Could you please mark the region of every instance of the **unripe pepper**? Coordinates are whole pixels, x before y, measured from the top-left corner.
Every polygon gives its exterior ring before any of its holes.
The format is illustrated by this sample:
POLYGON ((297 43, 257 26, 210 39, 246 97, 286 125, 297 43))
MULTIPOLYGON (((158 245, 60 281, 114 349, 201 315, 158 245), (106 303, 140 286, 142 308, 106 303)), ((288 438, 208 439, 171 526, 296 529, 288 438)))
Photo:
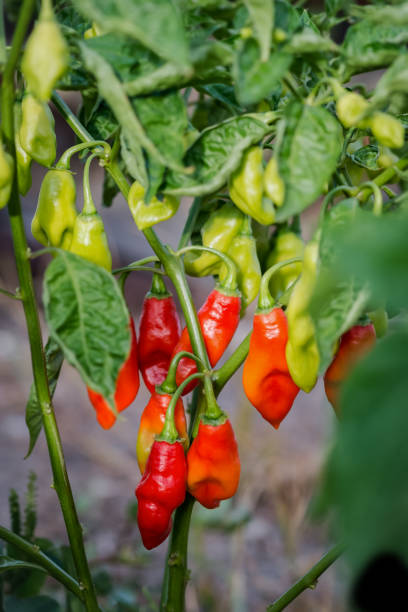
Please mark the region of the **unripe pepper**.
POLYGON ((153 394, 156 385, 160 385, 164 380, 167 374, 173 351, 180 337, 180 324, 173 297, 167 291, 163 281, 159 275, 154 274, 151 289, 144 299, 139 326, 139 365, 145 384, 153 394))
MULTIPOLYGON (((226 254, 233 240, 240 230, 244 217, 242 213, 231 203, 226 203, 210 215, 201 228, 201 232, 202 244, 207 247, 214 248, 226 254)), ((211 274, 216 274, 220 266, 220 259, 218 256, 208 252, 201 253, 197 256, 193 253, 187 252, 184 258, 184 264, 187 274, 194 276, 203 276, 211 274)))
MULTIPOLYGON (((134 322, 131 317, 129 324, 131 331, 131 345, 129 355, 122 367, 118 375, 114 397, 116 410, 120 412, 127 408, 134 400, 137 394, 140 384, 139 380, 137 343, 134 322)), ((96 412, 98 422, 104 429, 108 429, 112 427, 116 420, 116 416, 102 395, 89 388, 87 388, 89 398, 96 412)))
POLYGON ((254 316, 253 325, 248 355, 245 361, 242 380, 245 393, 250 402, 271 425, 276 429, 288 413, 299 391, 299 387, 294 383, 290 375, 285 354, 288 337, 287 319, 283 310, 275 305, 268 288, 270 277, 286 264, 281 262, 268 270, 264 275, 262 279, 258 308, 254 316))
POLYGON ((369 121, 369 126, 374 136, 378 141, 381 144, 387 147, 394 148, 401 148, 404 143, 404 126, 398 119, 386 113, 380 112, 374 112, 369 121))
MULTIPOLYGON (((268 255, 266 262, 267 269, 278 263, 284 262, 295 257, 303 257, 304 244, 300 236, 295 232, 285 227, 277 232, 272 249, 268 255)), ((302 267, 301 261, 280 268, 271 278, 269 286, 272 295, 276 298, 281 295, 294 283, 301 273, 302 267)))
POLYGON ((89 261, 101 266, 110 271, 112 265, 112 261, 102 219, 95 207, 92 197, 89 181, 89 167, 92 160, 97 154, 91 154, 85 163, 83 187, 84 185, 84 205, 81 213, 76 218, 73 229, 72 240, 69 251, 83 257, 89 261))
POLYGON ((229 191, 232 200, 241 211, 250 216, 263 225, 269 225, 275 221, 275 209, 272 201, 264 195, 264 189, 263 178, 264 174, 262 162, 263 152, 260 147, 251 147, 245 153, 239 168, 230 176, 229 191))
POLYGON ((77 211, 75 206, 76 190, 75 182, 72 173, 66 169, 51 169, 45 176, 41 185, 36 211, 31 224, 31 230, 34 238, 44 245, 58 247, 69 250, 72 242, 73 230, 77 216, 77 211))
POLYGON ((128 198, 128 204, 132 215, 139 230, 144 230, 156 224, 169 219, 177 212, 179 206, 179 202, 174 196, 166 196, 160 201, 155 195, 148 205, 144 201, 145 188, 136 180, 130 188, 128 198))
POLYGON ((240 475, 240 463, 237 444, 232 427, 229 420, 224 413, 217 419, 213 419, 206 416, 202 417, 198 428, 198 432, 187 454, 187 484, 189 492, 205 507, 211 509, 217 507, 221 501, 232 497, 238 488, 240 475))
POLYGON ((336 113, 340 121, 344 127, 349 128, 355 126, 363 128, 366 127, 366 120, 360 120, 360 118, 370 105, 363 96, 355 92, 347 92, 345 89, 344 91, 337 101, 336 106, 336 113))
POLYGON ((0 143, 0 209, 4 208, 8 203, 10 197, 13 180, 14 166, 14 161, 11 155, 10 155, 5 151, 1 142, 0 143))
POLYGON ((20 141, 19 132, 21 125, 22 112, 20 103, 16 102, 14 105, 14 129, 15 143, 17 167, 18 188, 20 193, 24 195, 28 192, 31 186, 32 179, 31 174, 31 164, 32 160, 30 155, 23 148, 20 141))
POLYGON ((279 173, 277 160, 275 156, 272 156, 268 162, 263 176, 264 190, 265 193, 275 206, 280 207, 283 205, 285 197, 285 184, 279 173))
POLYGON ((286 357, 289 370, 293 380, 298 386, 306 392, 311 391, 317 381, 320 358, 316 338, 315 326, 309 311, 310 304, 316 282, 319 247, 318 240, 314 239, 305 246, 301 277, 295 286, 291 295, 286 313, 288 322, 289 337, 286 348, 286 357))
POLYGON ((20 143, 24 150, 38 163, 48 167, 52 165, 56 156, 56 138, 54 128, 54 118, 47 104, 38 100, 33 95, 29 94, 23 98, 22 105, 22 119, 19 134, 20 143))
POLYGON ((52 91, 59 78, 63 76, 69 65, 69 52, 67 44, 55 19, 52 7, 51 0, 42 0, 42 4, 39 18, 27 42, 21 65, 22 71, 27 83, 28 90, 41 100, 46 101, 50 99, 52 91))
POLYGON ((349 375, 359 360, 374 346, 376 339, 375 330, 373 324, 367 325, 356 325, 343 335, 337 352, 332 362, 324 375, 324 384, 327 397, 339 417, 340 414, 339 397, 342 385, 344 381, 349 375))

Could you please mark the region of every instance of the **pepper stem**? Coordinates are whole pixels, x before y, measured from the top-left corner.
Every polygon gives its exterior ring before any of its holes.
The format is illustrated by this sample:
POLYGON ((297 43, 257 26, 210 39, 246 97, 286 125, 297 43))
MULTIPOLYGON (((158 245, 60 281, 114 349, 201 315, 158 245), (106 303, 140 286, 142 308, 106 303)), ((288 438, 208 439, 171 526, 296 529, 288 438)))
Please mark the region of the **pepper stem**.
POLYGON ((105 161, 108 162, 111 152, 111 148, 109 144, 104 141, 100 140, 96 140, 94 141, 90 141, 73 146, 67 149, 62 155, 57 163, 55 167, 58 169, 65 169, 70 170, 70 165, 71 157, 82 150, 89 149, 96 147, 103 147, 103 156, 105 161))
POLYGON ((283 262, 279 262, 271 267, 266 271, 262 277, 260 288, 257 311, 267 311, 271 310, 275 306, 275 302, 274 298, 270 295, 269 284, 270 280, 274 273, 283 267, 287 265, 302 261, 302 257, 295 257, 283 262))
POLYGON ((176 374, 179 362, 183 358, 189 358, 195 360, 197 364, 201 364, 203 366, 202 360, 197 356, 190 352, 186 351, 181 351, 174 356, 170 364, 167 375, 165 379, 161 384, 156 387, 156 390, 163 393, 172 394, 176 391, 177 386, 176 381, 176 374))
POLYGON ((83 180, 83 185, 84 201, 82 213, 91 215, 97 213, 97 211, 93 199, 91 190, 90 185, 89 173, 90 165, 93 159, 98 156, 95 152, 87 158, 84 169, 83 180))
POLYGON ((324 217, 327 209, 330 203, 333 198, 337 193, 342 192, 352 195, 356 188, 349 185, 341 185, 335 187, 330 191, 328 193, 323 200, 322 205, 320 210, 319 221, 319 227, 323 224, 324 217))
POLYGON ((373 211, 374 216, 380 216, 382 213, 383 204, 383 200, 379 186, 373 181, 368 181, 358 186, 358 190, 357 194, 365 188, 369 188, 372 190, 374 198, 373 211))
MULTIPOLYGON (((153 273, 152 282, 150 290, 146 296, 147 298, 151 298, 151 297, 160 299, 170 297, 171 294, 168 292, 164 282, 162 278, 162 275, 155 272, 153 273)), ((160 268, 160 264, 156 265, 156 267, 160 268)))
POLYGON ((227 273, 225 279, 220 283, 220 287, 221 287, 229 291, 235 291, 237 288, 237 269, 235 264, 231 258, 227 255, 218 250, 208 247, 200 245, 190 245, 183 248, 177 251, 176 255, 178 256, 182 255, 187 252, 197 250, 211 253, 219 257, 225 264, 227 268, 227 273))
POLYGON ((166 411, 164 426, 160 434, 156 439, 156 441, 165 441, 171 444, 177 441, 178 437, 178 432, 174 420, 175 407, 185 387, 192 381, 199 378, 209 375, 200 371, 189 376, 177 389, 171 399, 166 411))

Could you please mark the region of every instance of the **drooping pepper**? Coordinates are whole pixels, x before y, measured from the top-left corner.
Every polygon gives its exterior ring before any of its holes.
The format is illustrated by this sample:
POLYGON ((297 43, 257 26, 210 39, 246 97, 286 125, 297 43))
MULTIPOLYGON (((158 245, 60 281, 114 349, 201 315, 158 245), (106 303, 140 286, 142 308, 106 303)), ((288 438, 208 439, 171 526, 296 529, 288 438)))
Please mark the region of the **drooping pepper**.
POLYGON ((404 143, 404 127, 400 120, 387 113, 376 111, 369 119, 369 126, 374 136, 378 141, 381 144, 387 147, 394 148, 401 148, 404 143))
POLYGON ((315 327, 309 311, 309 307, 316 282, 319 246, 317 237, 307 244, 305 248, 301 275, 291 295, 286 313, 288 324, 289 337, 286 347, 286 357, 289 371, 294 382, 306 392, 310 392, 317 380, 320 358, 316 338, 315 327))
MULTIPOLYGON (((223 260, 228 262, 229 274, 210 294, 198 312, 198 317, 211 366, 215 365, 221 357, 231 340, 239 323, 241 304, 240 294, 237 288, 236 272, 234 263, 223 254, 223 260)), ((189 358, 182 358, 179 363, 175 382, 180 385, 183 381, 197 370, 196 362, 189 358)), ((173 356, 182 351, 192 352, 191 344, 187 327, 185 327, 173 352, 173 356)), ((184 393, 190 392, 196 384, 195 382, 187 386, 184 393)))
MULTIPOLYGON (((237 267, 238 275, 238 286, 242 295, 242 307, 245 308, 255 299, 258 294, 261 280, 261 269, 257 254, 256 244, 251 227, 251 220, 249 216, 245 216, 238 234, 233 239, 227 251, 227 255, 233 260, 237 267)), ((219 278, 222 283, 227 273, 226 264, 222 264, 219 274, 219 278)))
POLYGON ((264 187, 264 191, 268 198, 272 201, 275 206, 280 207, 283 205, 285 197, 285 184, 279 173, 277 160, 275 156, 272 156, 268 162, 265 169, 263 179, 264 187))
POLYGON ((33 95, 29 94, 23 98, 21 109, 22 109, 22 117, 19 135, 21 145, 26 152, 38 163, 47 167, 52 165, 56 156, 56 138, 54 128, 54 118, 47 104, 38 100, 33 95))
POLYGON ((324 384, 327 397, 334 409, 337 415, 340 416, 340 410, 339 399, 342 385, 344 381, 349 375, 357 363, 373 346, 376 340, 375 328, 371 323, 367 325, 356 325, 343 335, 337 352, 332 362, 324 375, 324 384))
POLYGON ((280 262, 268 270, 263 276, 257 310, 254 316, 253 325, 248 355, 245 361, 242 380, 245 393, 250 402, 271 425, 276 429, 288 413, 299 391, 299 387, 293 382, 289 372, 285 352, 288 336, 288 329, 286 316, 282 308, 277 307, 270 295, 268 287, 271 276, 281 269, 286 263, 280 262))
POLYGON ((69 52, 67 44, 62 34, 54 15, 51 0, 42 0, 42 4, 39 18, 27 42, 21 65, 22 71, 27 83, 28 90, 41 100, 46 102, 50 99, 52 91, 59 78, 63 76, 69 65, 69 52))
POLYGON ((58 247, 69 250, 72 242, 73 230, 77 216, 77 211, 75 206, 76 192, 75 182, 72 173, 66 169, 53 169, 48 171, 43 180, 40 191, 36 210, 31 225, 31 230, 34 238, 44 245, 58 247))
POLYGON ((0 209, 4 208, 8 203, 10 197, 13 179, 14 167, 14 162, 12 156, 7 153, 4 149, 2 144, 0 141, 0 209))
POLYGON ((174 510, 184 501, 186 490, 187 469, 183 446, 177 438, 177 431, 174 421, 174 410, 180 394, 176 392, 169 404, 166 413, 165 423, 159 437, 153 443, 147 462, 145 471, 141 481, 137 487, 135 492, 138 502, 138 510, 137 519, 139 528, 144 546, 149 550, 158 546, 166 539, 171 530, 172 520, 171 516, 174 510))
POLYGON ((365 113, 369 106, 368 101, 359 93, 347 91, 340 87, 338 91, 339 97, 336 104, 336 113, 340 121, 344 127, 348 128, 356 126, 363 128, 366 127, 366 120, 361 120, 361 116, 365 113))
POLYGON ((187 454, 187 484, 189 492, 205 507, 211 509, 219 506, 220 501, 230 498, 235 494, 239 484, 240 472, 240 463, 237 444, 231 424, 227 416, 219 410, 219 416, 215 418, 207 415, 201 417, 197 434, 187 454))
POLYGON ((14 105, 14 125, 15 143, 17 167, 18 188, 20 193, 24 195, 28 192, 31 186, 32 179, 31 174, 31 164, 32 160, 30 155, 23 148, 20 141, 19 132, 21 125, 22 112, 20 103, 17 101, 14 105))
POLYGON ((139 365, 144 381, 150 392, 154 392, 156 385, 160 385, 165 379, 174 349, 180 337, 180 324, 173 297, 167 291, 163 281, 156 273, 153 277, 151 289, 144 299, 139 326, 139 365))
POLYGON ((179 202, 174 196, 166 196, 160 201, 155 195, 148 205, 144 201, 145 188, 136 180, 131 186, 128 197, 128 204, 132 215, 139 230, 144 230, 156 224, 169 219, 177 212, 179 206, 179 202))
POLYGON ((101 216, 98 214, 93 201, 89 180, 89 167, 92 160, 97 154, 92 154, 88 158, 85 164, 83 181, 84 195, 84 203, 82 212, 76 218, 73 229, 72 240, 69 251, 83 257, 89 261, 101 266, 110 271, 112 265, 112 261, 103 223, 101 216))
MULTIPOLYGON (((304 244, 301 238, 298 234, 287 227, 284 227, 278 231, 274 238, 273 248, 268 255, 266 262, 267 268, 279 263, 295 257, 302 257, 304 249, 304 244)), ((301 262, 296 262, 280 269, 271 277, 269 286, 272 295, 276 298, 283 294, 296 280, 299 276, 302 268, 301 262)))
MULTIPOLYGON (((233 240, 240 230, 244 217, 242 213, 231 203, 226 203, 210 215, 201 228, 201 232, 202 244, 207 247, 214 248, 226 254, 233 240)), ((217 273, 221 263, 218 256, 208 252, 202 252, 198 256, 192 252, 187 252, 184 258, 184 264, 187 274, 194 276, 204 276, 217 273)))
MULTIPOLYGON (((131 317, 129 324, 131 331, 131 345, 129 355, 122 367, 118 375, 114 397, 116 410, 120 412, 127 408, 134 400, 137 394, 140 384, 139 380, 137 343, 134 322, 131 317)), ((98 423, 105 429, 111 428, 116 421, 116 416, 102 396, 88 387, 88 396, 96 412, 98 423)))
POLYGON ((239 168, 230 176, 229 191, 232 200, 241 211, 250 216, 260 223, 265 225, 269 225, 275 221, 275 210, 273 202, 264 194, 264 185, 263 180, 264 172, 262 162, 263 153, 261 147, 251 147, 245 153, 239 168))

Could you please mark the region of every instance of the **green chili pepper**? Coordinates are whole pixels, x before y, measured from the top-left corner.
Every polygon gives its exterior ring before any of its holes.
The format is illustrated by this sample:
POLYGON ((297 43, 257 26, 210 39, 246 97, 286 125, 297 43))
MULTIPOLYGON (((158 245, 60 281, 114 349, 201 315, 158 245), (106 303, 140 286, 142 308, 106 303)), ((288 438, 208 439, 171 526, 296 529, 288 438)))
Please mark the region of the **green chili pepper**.
POLYGON ((12 157, 5 151, 2 144, 0 142, 0 209, 4 208, 7 204, 10 197, 13 179, 14 166, 14 162, 12 157))
POLYGON ((150 203, 146 204, 143 199, 145 193, 145 189, 137 180, 131 186, 128 197, 128 204, 135 222, 139 230, 144 230, 156 224, 169 219, 177 212, 179 206, 179 202, 174 196, 165 196, 162 201, 155 197, 153 197, 150 203))
POLYGON ((69 250, 74 253, 92 262, 105 268, 110 272, 112 264, 111 257, 102 219, 96 209, 92 196, 89 181, 89 167, 92 160, 97 154, 90 155, 86 162, 84 172, 84 204, 82 212, 77 217, 73 229, 72 243, 69 250))
MULTIPOLYGON (((234 238, 238 233, 242 224, 244 217, 242 213, 231 203, 227 203, 211 214, 201 228, 202 245, 213 248, 225 253, 227 252, 234 238)), ((184 263, 187 274, 194 276, 205 276, 211 274, 216 274, 221 264, 219 257, 210 253, 204 252, 197 256, 192 252, 187 252, 184 258, 184 263)))
POLYGON ((283 205, 285 196, 285 185, 283 180, 279 174, 277 159, 273 155, 268 162, 263 176, 264 190, 266 194, 274 204, 275 206, 280 207, 283 205))
MULTIPOLYGON (((304 243, 297 233, 285 227, 279 230, 274 238, 274 245, 267 258, 266 263, 266 269, 280 262, 283 262, 295 257, 303 257, 304 243)), ((269 286, 271 294, 276 298, 283 294, 296 280, 300 275, 302 268, 302 262, 297 262, 283 267, 278 270, 272 275, 269 286)))
POLYGON ((20 103, 16 102, 14 106, 14 119, 15 141, 17 168, 17 173, 19 192, 24 195, 28 192, 31 186, 32 179, 31 174, 31 164, 32 160, 30 156, 21 145, 19 134, 21 124, 22 112, 20 103))
POLYGON ((347 92, 345 89, 344 92, 337 101, 336 106, 336 112, 339 119, 345 128, 356 126, 363 128, 368 126, 366 120, 358 120, 361 116, 368 108, 369 104, 365 98, 356 92, 347 92))
POLYGON ((71 245, 74 225, 77 217, 77 212, 75 206, 76 191, 75 182, 71 172, 66 169, 53 169, 46 174, 43 180, 41 187, 36 211, 32 221, 31 230, 35 239, 46 246, 51 246, 63 248, 69 250, 71 245))
POLYGON ((374 136, 378 141, 381 144, 387 147, 394 148, 401 148, 404 143, 404 128, 401 122, 393 116, 383 112, 375 112, 369 120, 369 125, 374 136))
POLYGON ((33 95, 29 94, 24 97, 22 104, 22 119, 19 134, 20 143, 24 150, 38 163, 45 166, 51 166, 55 159, 56 155, 56 139, 54 129, 54 119, 48 105, 38 100, 33 95))
POLYGON ((62 77, 69 65, 69 52, 67 44, 56 21, 50 0, 43 0, 39 18, 27 42, 22 61, 21 68, 27 83, 27 89, 40 100, 49 101, 53 89, 58 80, 62 77))

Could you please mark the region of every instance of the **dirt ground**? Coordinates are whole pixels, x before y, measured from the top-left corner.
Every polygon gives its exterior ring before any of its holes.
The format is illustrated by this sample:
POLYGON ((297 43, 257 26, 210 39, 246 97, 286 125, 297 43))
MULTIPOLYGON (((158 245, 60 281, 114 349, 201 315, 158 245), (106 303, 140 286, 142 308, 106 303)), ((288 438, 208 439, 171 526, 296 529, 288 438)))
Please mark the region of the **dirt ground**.
MULTIPOLYGON (((243 393, 239 371, 220 396, 221 405, 230 414, 239 445, 242 467, 241 485, 232 505, 221 506, 218 525, 209 525, 215 515, 198 507, 194 509, 190 545, 191 578, 187 591, 187 612, 205 611, 261 612, 319 559, 332 544, 325 526, 313 523, 308 514, 308 508, 335 425, 334 418, 320 384, 308 395, 300 393, 290 413, 277 432, 250 406, 243 393), (230 529, 236 518, 240 527, 230 529)), ((158 601, 166 544, 149 553, 144 551, 131 511, 134 506, 134 490, 140 478, 135 456, 135 444, 140 414, 148 399, 148 391, 143 387, 134 403, 111 431, 105 432, 98 426, 84 386, 75 370, 64 363, 54 402, 70 478, 93 567, 106 567, 119 585, 131 585, 141 593, 140 600, 158 601)), ((24 412, 32 377, 22 307, 0 295, 0 492, 0 523, 8 526, 8 491, 13 486, 23 495, 29 471, 34 470, 38 477, 38 534, 66 542, 66 535, 55 492, 51 487, 52 479, 45 440, 42 434, 34 451, 27 461, 23 459, 29 445, 24 412)), ((149 248, 134 226, 123 200, 119 197, 112 208, 102 211, 106 223, 115 267, 150 254, 149 248)), ((289 612, 342 612, 342 569, 339 561, 323 575, 316 589, 306 592, 288 608, 289 612)), ((0 211, 0 285, 11 290, 17 286, 6 212, 0 211)), ((150 285, 146 274, 132 274, 127 287, 128 304, 137 320, 140 313, 142 297, 150 285)), ((166 242, 174 243, 186 213, 185 205, 177 216, 158 232, 166 242)), ((41 173, 34 178, 34 186, 23 202, 28 233, 41 173)), ((212 285, 212 280, 193 280, 191 284, 197 306, 201 304, 212 285)), ((252 308, 241 322, 232 350, 250 329, 252 308)), ((41 274, 46 261, 34 261, 36 288, 41 298, 41 274)), ((93 171, 95 201, 100 202, 101 170, 93 171)), ((73 143, 68 134, 61 147, 65 148, 73 143)))

